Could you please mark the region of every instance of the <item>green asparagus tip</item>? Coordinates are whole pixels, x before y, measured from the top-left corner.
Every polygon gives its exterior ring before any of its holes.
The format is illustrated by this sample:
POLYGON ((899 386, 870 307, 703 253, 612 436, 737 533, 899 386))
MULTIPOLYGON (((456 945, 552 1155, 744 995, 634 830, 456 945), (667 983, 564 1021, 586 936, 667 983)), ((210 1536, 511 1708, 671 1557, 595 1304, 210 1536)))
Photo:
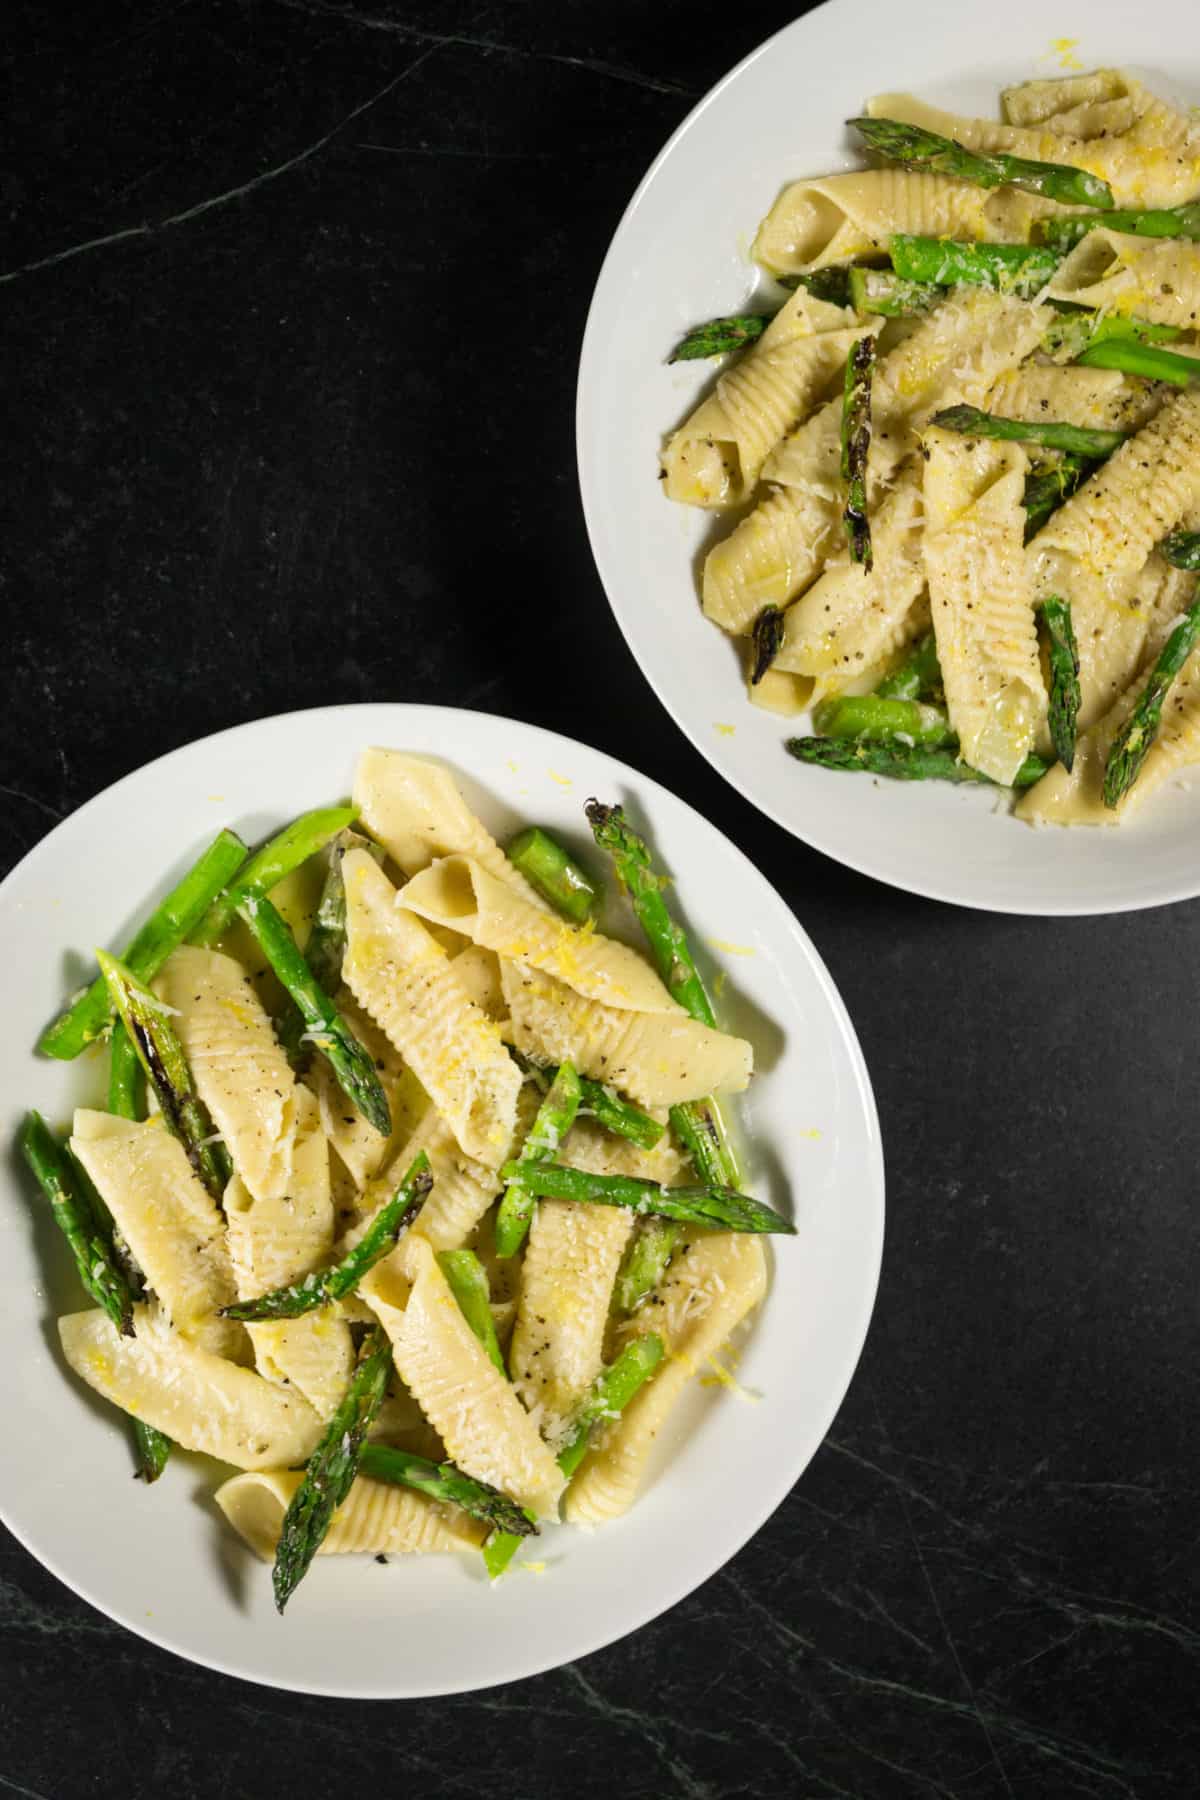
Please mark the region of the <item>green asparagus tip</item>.
POLYGON ((1200 573, 1200 533, 1181 530, 1171 534, 1159 544, 1159 553, 1175 568, 1200 573))
POLYGON ((766 605, 757 615, 752 630, 752 657, 750 677, 750 684, 754 686, 759 684, 774 662, 782 646, 785 633, 785 617, 783 611, 776 605, 766 605))

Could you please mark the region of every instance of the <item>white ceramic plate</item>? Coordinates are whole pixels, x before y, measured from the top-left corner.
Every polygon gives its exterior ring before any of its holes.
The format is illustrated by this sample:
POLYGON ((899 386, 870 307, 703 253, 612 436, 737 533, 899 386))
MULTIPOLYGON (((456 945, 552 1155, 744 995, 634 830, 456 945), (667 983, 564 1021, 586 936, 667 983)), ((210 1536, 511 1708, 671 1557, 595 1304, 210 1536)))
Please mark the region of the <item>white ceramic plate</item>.
POLYGON ((743 1113, 759 1155, 751 1177, 761 1195, 794 1210, 799 1236, 773 1242, 773 1288, 745 1346, 737 1377, 759 1400, 697 1387, 683 1430, 629 1517, 597 1532, 548 1527, 536 1550, 543 1572, 518 1571, 491 1590, 471 1558, 318 1559, 281 1621, 272 1610, 268 1571, 234 1540, 212 1504, 219 1466, 180 1454, 151 1491, 133 1484, 123 1423, 68 1373, 58 1353, 55 1315, 83 1304, 57 1235, 11 1156, 0 1179, 0 1232, 6 1303, 0 1309, 0 1362, 11 1371, 0 1451, 0 1513, 27 1548, 77 1593, 139 1634, 194 1661, 277 1687, 355 1697, 408 1697, 471 1690, 540 1672, 601 1647, 661 1613, 717 1570, 761 1525, 805 1468, 833 1418, 859 1355, 876 1290, 883 1224, 883 1170, 874 1103, 854 1033, 823 964, 791 913, 750 862, 689 807, 624 765, 563 737, 486 715, 418 706, 383 705, 308 711, 241 727, 176 751, 114 785, 54 830, 0 887, 0 928, 10 967, 0 1061, 6 1143, 30 1104, 58 1123, 105 1079, 103 1051, 85 1069, 34 1058, 31 1047, 96 942, 118 943, 224 822, 251 840, 348 791, 358 749, 376 743, 441 756, 455 768, 478 811, 501 839, 524 822, 540 822, 584 850, 583 801, 593 794, 622 801, 646 823, 677 885, 696 942, 727 976, 722 1005, 728 1025, 754 1040, 760 1069, 743 1113))
POLYGON ((1133 13, 1125 0, 1006 0, 1001 8, 943 0, 833 0, 778 34, 729 74, 688 117, 650 168, 615 235, 596 288, 583 345, 578 392, 577 433, 581 488, 594 554, 616 618, 641 668, 676 722, 722 775, 781 826, 847 865, 909 891, 975 907, 1030 914, 1088 914, 1147 907, 1200 894, 1200 786, 1158 794, 1125 828, 1035 830, 1008 817, 1007 803, 984 790, 878 781, 798 766, 781 747, 790 731, 808 729, 753 708, 743 694, 735 649, 698 610, 693 561, 713 530, 706 514, 666 502, 656 479, 658 446, 713 380, 707 364, 665 365, 664 357, 685 328, 705 317, 742 310, 756 279, 747 255, 757 224, 787 180, 856 165, 844 123, 873 92, 906 90, 943 105, 995 117, 1000 87, 1018 80, 1111 64, 1131 65, 1155 90, 1184 101, 1200 101, 1200 44, 1185 0, 1156 0, 1133 13), (1158 47, 1155 65, 1140 62, 1149 47, 1158 47))

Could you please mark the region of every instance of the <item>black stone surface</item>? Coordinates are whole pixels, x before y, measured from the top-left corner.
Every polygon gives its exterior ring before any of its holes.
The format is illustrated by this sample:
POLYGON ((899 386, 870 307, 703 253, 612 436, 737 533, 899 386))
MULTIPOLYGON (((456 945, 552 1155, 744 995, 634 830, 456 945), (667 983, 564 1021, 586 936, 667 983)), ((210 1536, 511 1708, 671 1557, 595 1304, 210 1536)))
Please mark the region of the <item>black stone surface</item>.
POLYGON ((695 1800, 1190 1796, 1196 1794, 1200 1464, 1192 1409, 1198 1401, 1194 959, 1200 952, 1196 906, 1082 923, 989 919, 906 898, 844 872, 788 838, 725 788, 663 715, 618 637, 588 555, 573 466, 573 387, 585 309, 604 248, 635 181, 670 130, 715 78, 790 14, 775 4, 744 13, 703 0, 337 6, 317 0, 113 0, 105 6, 12 6, 0 50, 11 77, 1 270, 6 705, 0 718, 5 867, 88 796, 150 757, 229 723, 321 702, 423 698, 518 715, 628 756, 699 806, 753 855, 817 940, 857 1024, 877 1089, 890 1171, 883 1287, 862 1366, 828 1442, 779 1513, 719 1577, 638 1636, 555 1674, 476 1698, 396 1706, 324 1702, 253 1688, 186 1665, 106 1623, 5 1538, 0 1551, 0 1793, 50 1800, 359 1793, 695 1800))

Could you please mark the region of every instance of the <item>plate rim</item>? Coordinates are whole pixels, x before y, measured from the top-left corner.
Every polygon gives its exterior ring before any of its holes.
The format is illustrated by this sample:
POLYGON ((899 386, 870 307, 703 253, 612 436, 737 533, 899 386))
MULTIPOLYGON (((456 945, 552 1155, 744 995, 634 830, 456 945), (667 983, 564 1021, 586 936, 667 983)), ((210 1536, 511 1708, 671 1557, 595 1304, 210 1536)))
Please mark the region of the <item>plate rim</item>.
POLYGON ((480 710, 433 703, 383 700, 347 703, 268 714, 211 732, 164 752, 105 786, 58 822, 15 863, 0 882, 0 898, 18 875, 28 876, 53 840, 124 786, 218 740, 228 740, 289 721, 352 717, 387 709, 397 714, 432 713, 484 722, 489 729, 507 725, 552 745, 601 758, 627 772, 640 795, 664 796, 720 842, 763 889, 816 978, 845 1051, 854 1090, 866 1129, 862 1145, 869 1168, 868 1196, 871 1204, 871 1230, 859 1268, 867 1278, 844 1356, 844 1371, 821 1409, 821 1424, 785 1462, 764 1503, 747 1513, 752 1522, 733 1547, 708 1563, 700 1574, 669 1583, 648 1607, 637 1606, 627 1623, 566 1657, 532 1654, 526 1662, 465 1686, 444 1681, 383 1691, 301 1678, 283 1680, 219 1657, 181 1647, 163 1631, 96 1596, 90 1581, 78 1581, 64 1572, 56 1552, 45 1553, 10 1515, 8 1495, 0 1490, 0 1521, 36 1562, 79 1599, 136 1636, 183 1661, 263 1688, 333 1699, 391 1702, 472 1694, 529 1679, 575 1663, 633 1635, 695 1593, 740 1554, 784 1502, 817 1454, 857 1372, 877 1301, 886 1226, 886 1168, 878 1110, 868 1068, 850 1013, 817 947, 791 907, 753 860, 689 801, 609 752, 539 725, 480 710))
POLYGON ((592 365, 597 362, 601 307, 615 274, 622 241, 663 166, 713 103, 785 38, 803 33, 817 17, 836 9, 851 10, 852 0, 822 0, 754 46, 702 95, 666 139, 639 180, 612 233, 594 283, 580 344, 576 383, 575 429, 576 477, 593 562, 610 609, 638 671, 681 734, 725 782, 781 830, 835 864, 898 892, 972 911, 1012 917, 1091 918, 1152 910, 1200 898, 1200 871, 1163 883, 1161 892, 1092 901, 1082 887, 1064 899, 986 897, 960 892, 918 873, 903 876, 878 869, 870 860, 833 848, 792 821, 778 804, 760 795, 749 782, 723 764, 717 746, 685 721, 683 702, 672 698, 664 676, 649 667, 636 643, 633 606, 623 594, 620 581, 610 577, 603 552, 590 444, 592 365))

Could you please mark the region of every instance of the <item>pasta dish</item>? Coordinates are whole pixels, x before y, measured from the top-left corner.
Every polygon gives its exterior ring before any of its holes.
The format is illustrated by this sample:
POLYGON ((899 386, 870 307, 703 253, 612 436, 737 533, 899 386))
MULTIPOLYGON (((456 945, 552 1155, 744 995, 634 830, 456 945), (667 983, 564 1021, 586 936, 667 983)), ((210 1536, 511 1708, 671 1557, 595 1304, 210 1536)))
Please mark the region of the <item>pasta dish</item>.
POLYGON ((377 748, 359 757, 353 804, 308 812, 255 852, 223 830, 117 957, 98 951, 100 974, 42 1033, 40 1052, 66 1061, 103 1047, 107 1101, 77 1108, 65 1142, 36 1112, 26 1116, 20 1148, 69 1245, 91 1307, 58 1320, 69 1369, 129 1419, 139 1474, 154 1482, 178 1446, 229 1466, 215 1498, 228 1523, 272 1565, 280 1612, 318 1552, 480 1552, 492 1578, 552 1519, 595 1526, 626 1511, 690 1378, 706 1370, 767 1290, 763 1235, 794 1227, 742 1189, 730 1106, 753 1076, 752 1045, 721 1029, 648 843, 619 807, 589 802, 587 820, 643 948, 601 932, 602 882, 550 835, 533 826, 500 848, 443 765, 377 748))
POLYGON ((1040 824, 1116 823, 1200 754, 1200 606, 1200 123, 1121 71, 1105 70, 1006 89, 999 122, 949 114, 904 94, 879 96, 851 126, 874 166, 787 185, 759 226, 752 253, 764 276, 760 309, 698 325, 675 349, 673 360, 731 355, 708 394, 664 444, 660 475, 668 499, 725 514, 702 562, 701 597, 705 616, 742 644, 750 700, 782 715, 811 714, 811 732, 788 739, 787 751, 811 767, 986 784, 1009 791, 1017 817, 1040 824))

